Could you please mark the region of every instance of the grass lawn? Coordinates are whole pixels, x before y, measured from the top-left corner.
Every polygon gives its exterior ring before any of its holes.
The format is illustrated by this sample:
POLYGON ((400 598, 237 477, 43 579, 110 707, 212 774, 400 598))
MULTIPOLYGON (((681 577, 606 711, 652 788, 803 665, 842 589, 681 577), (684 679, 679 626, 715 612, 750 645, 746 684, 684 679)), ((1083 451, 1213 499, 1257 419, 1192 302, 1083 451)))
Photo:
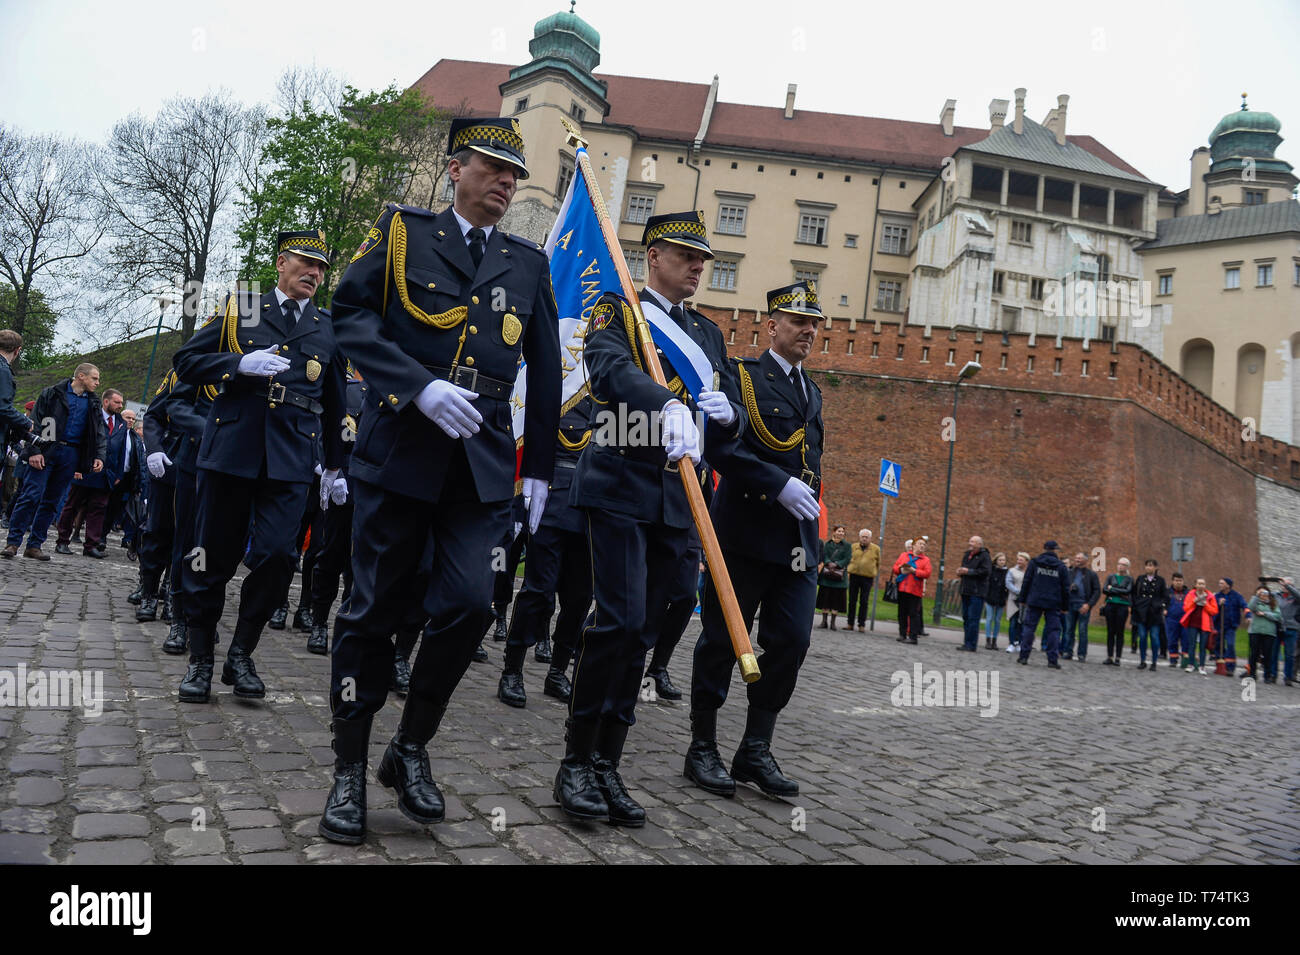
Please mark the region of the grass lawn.
MULTIPOLYGON (((16 392, 14 404, 21 410, 26 401, 35 399, 43 388, 69 378, 79 363, 86 360, 100 369, 100 394, 106 388, 116 388, 129 401, 141 401, 154 340, 153 334, 142 338, 89 353, 81 358, 33 369, 20 368, 14 372, 16 392)), ((164 332, 159 338, 157 352, 149 385, 149 398, 170 368, 173 355, 181 345, 180 332, 164 332)))

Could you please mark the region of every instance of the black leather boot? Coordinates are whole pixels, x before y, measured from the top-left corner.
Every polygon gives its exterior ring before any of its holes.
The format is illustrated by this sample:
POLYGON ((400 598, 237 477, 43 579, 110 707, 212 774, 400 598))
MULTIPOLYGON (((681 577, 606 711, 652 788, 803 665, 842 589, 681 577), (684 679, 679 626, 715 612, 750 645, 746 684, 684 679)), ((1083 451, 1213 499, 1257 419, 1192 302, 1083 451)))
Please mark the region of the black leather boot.
POLYGON ((258 675, 253 663, 252 654, 260 638, 260 628, 256 628, 241 619, 237 623, 221 676, 223 684, 234 686, 234 695, 241 698, 260 699, 265 697, 265 687, 258 675))
POLYGON ((181 702, 206 703, 209 699, 214 663, 213 645, 214 633, 212 629, 204 630, 196 627, 190 631, 190 662, 186 674, 179 687, 178 696, 181 702))
POLYGON ((673 701, 682 699, 682 692, 676 688, 669 676, 667 669, 662 666, 653 666, 647 671, 646 676, 654 681, 657 695, 661 698, 673 701))
POLYGON ((494 642, 504 642, 507 638, 508 634, 506 622, 506 615, 502 612, 495 612, 495 625, 493 633, 493 638, 494 642))
POLYGON ((527 700, 523 679, 522 666, 528 648, 521 646, 508 646, 505 652, 505 660, 498 688, 498 697, 501 702, 516 708, 525 708, 527 700))
POLYGON ((168 585, 163 585, 160 590, 160 595, 158 609, 159 619, 165 622, 172 622, 174 615, 173 611, 174 601, 172 591, 168 585))
POLYGON ((553 655, 550 639, 545 635, 539 639, 534 648, 534 658, 535 662, 544 663, 551 663, 553 655))
POLYGON ((394 665, 390 688, 396 694, 404 696, 409 692, 411 676, 410 656, 419 638, 420 630, 414 629, 397 630, 394 638, 395 646, 394 665))
POLYGON ((185 653, 188 647, 188 638, 187 627, 183 619, 176 617, 172 620, 169 633, 162 647, 163 652, 172 655, 179 655, 185 653))
POLYGON ((357 720, 334 720, 332 724, 333 736, 332 746, 336 756, 334 782, 318 826, 319 834, 333 842, 349 845, 360 844, 364 839, 366 828, 366 775, 367 753, 372 717, 368 716, 357 720))
POLYGON ((397 733, 387 747, 376 774, 377 781, 397 794, 398 808, 411 820, 426 825, 442 821, 445 814, 445 803, 439 788, 432 779, 426 747, 435 734, 446 707, 412 695, 407 699, 397 733))
POLYGON ((472 656, 472 662, 481 663, 485 663, 489 661, 489 656, 481 640, 475 649, 472 656))
POLYGON ((277 630, 284 630, 286 626, 286 622, 288 614, 288 600, 286 599, 282 606, 278 607, 272 614, 267 624, 270 629, 277 630))
POLYGON ((544 683, 544 694, 568 703, 572 692, 572 686, 567 674, 568 665, 571 659, 572 654, 569 648, 557 643, 553 645, 551 662, 544 683))
POLYGON ((731 774, 736 781, 754 783, 767 795, 783 798, 797 796, 799 791, 798 784, 784 776, 770 751, 770 744, 778 714, 756 709, 751 706, 748 711, 745 733, 732 763, 731 774))
POLYGON ((581 821, 608 821, 610 807, 600 789, 593 764, 593 753, 599 722, 594 720, 578 720, 570 718, 566 723, 566 754, 560 765, 553 789, 553 796, 568 817, 581 821))
POLYGON ((629 726, 619 721, 602 721, 593 758, 593 765, 599 789, 608 806, 610 824, 636 828, 644 826, 646 821, 646 811, 630 795, 618 771, 620 761, 629 726))
POLYGON ((313 624, 307 642, 307 648, 308 652, 319 655, 327 655, 329 651, 329 631, 328 626, 325 622, 315 623, 313 618, 313 624))
POLYGON ((137 622, 152 622, 157 620, 158 600, 156 596, 147 593, 142 596, 140 603, 137 607, 135 615, 137 622))
POLYGON ((705 711, 693 711, 690 715, 692 735, 692 740, 685 759, 684 776, 708 792, 731 798, 735 793, 735 781, 727 771, 718 750, 716 740, 716 726, 717 710, 705 711))
POLYGON ((136 589, 128 595, 127 599, 128 603, 138 606, 142 602, 144 590, 143 572, 141 572, 136 589))
POLYGON ((309 608, 305 607, 300 604, 295 612, 292 625, 294 630, 309 632, 313 631, 314 618, 312 612, 309 608))

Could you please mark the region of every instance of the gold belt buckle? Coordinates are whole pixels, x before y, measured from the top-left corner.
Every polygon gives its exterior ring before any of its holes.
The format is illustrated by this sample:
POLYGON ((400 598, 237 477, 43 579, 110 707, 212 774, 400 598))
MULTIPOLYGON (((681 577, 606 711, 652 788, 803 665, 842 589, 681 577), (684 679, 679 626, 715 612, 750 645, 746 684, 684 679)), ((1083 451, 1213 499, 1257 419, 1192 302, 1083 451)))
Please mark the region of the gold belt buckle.
POLYGON ((270 407, 275 407, 277 403, 284 403, 287 395, 287 388, 281 383, 271 380, 268 385, 268 392, 267 396, 270 407), (279 389, 279 394, 275 393, 277 388, 279 389))
POLYGON ((478 369, 460 365, 455 368, 452 372, 449 379, 453 384, 471 391, 477 392, 477 381, 479 373, 478 369), (469 382, 467 385, 462 379, 462 374, 468 373, 469 382))
POLYGON ((816 476, 815 473, 806 468, 802 470, 799 480, 807 485, 811 489, 815 487, 816 476))

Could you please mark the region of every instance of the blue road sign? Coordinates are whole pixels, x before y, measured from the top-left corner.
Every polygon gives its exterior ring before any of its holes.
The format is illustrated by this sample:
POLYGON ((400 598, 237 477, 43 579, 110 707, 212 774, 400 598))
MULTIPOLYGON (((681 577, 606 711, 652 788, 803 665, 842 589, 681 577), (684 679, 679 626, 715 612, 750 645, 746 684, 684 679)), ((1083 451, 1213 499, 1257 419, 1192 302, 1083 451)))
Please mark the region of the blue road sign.
POLYGON ((879 491, 884 494, 895 498, 899 496, 901 479, 901 465, 882 458, 879 483, 879 491))

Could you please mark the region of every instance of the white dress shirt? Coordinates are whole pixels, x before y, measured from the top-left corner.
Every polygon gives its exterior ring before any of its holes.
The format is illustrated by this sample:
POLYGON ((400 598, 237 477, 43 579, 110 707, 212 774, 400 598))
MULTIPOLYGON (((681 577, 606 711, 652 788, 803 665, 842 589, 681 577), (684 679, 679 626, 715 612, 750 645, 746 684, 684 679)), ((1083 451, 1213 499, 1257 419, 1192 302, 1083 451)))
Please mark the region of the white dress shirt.
MULTIPOLYGON (((298 319, 303 316, 308 303, 310 302, 310 298, 305 298, 301 299, 294 299, 298 306, 298 319)), ((276 285, 275 290, 276 296, 282 311, 284 304, 290 297, 286 294, 276 285)))
MULTIPOLYGON (((460 228, 462 236, 468 246, 468 232, 475 226, 460 215, 453 205, 452 212, 460 228)), ((485 245, 495 226, 490 225, 481 227, 485 235, 485 245)))
POLYGON ((798 379, 803 397, 807 399, 807 389, 801 367, 801 363, 792 365, 772 349, 769 348, 769 353, 778 364, 786 378, 788 379, 792 368, 799 369, 799 375, 798 379))

